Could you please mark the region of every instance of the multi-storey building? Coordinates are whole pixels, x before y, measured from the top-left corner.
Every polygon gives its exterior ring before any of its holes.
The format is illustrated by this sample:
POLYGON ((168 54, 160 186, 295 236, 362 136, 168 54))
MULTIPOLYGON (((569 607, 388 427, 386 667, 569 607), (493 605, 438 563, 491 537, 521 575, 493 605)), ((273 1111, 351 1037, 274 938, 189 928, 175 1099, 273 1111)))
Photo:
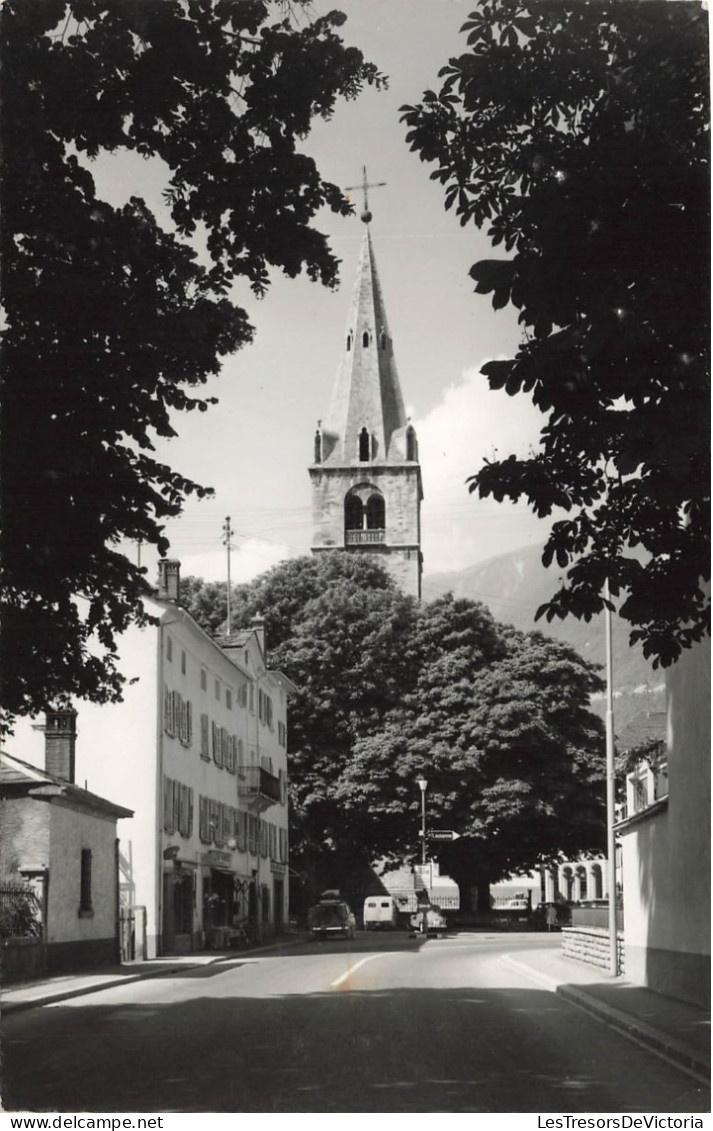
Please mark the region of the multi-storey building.
POLYGON ((134 817, 122 820, 120 846, 120 899, 125 915, 133 909, 136 951, 150 957, 228 944, 237 931, 259 938, 283 930, 288 909, 287 699, 294 687, 284 675, 267 668, 263 622, 258 618, 249 630, 218 639, 211 638, 179 604, 179 563, 160 562, 158 592, 145 603, 154 624, 130 628, 120 639, 120 668, 127 677, 122 703, 79 705, 76 779, 134 811, 134 817))

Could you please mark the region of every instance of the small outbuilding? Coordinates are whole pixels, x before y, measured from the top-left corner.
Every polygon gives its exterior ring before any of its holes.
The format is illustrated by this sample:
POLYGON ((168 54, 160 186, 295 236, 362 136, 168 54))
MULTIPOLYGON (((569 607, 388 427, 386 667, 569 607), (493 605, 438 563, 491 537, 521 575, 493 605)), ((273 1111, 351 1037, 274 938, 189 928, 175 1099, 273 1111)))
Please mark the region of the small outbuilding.
POLYGON ((42 970, 75 970, 119 961, 119 896, 117 820, 132 817, 134 812, 75 785, 74 774, 77 713, 72 708, 48 712, 45 721, 45 770, 0 751, 0 893, 3 975, 9 979, 42 970))

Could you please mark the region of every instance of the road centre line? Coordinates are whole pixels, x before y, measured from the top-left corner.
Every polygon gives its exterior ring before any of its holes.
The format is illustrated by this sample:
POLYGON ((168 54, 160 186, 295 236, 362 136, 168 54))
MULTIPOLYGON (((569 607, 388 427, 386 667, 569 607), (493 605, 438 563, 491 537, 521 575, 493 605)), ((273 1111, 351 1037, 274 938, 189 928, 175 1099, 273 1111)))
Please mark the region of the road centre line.
POLYGON ((346 972, 333 982, 331 983, 330 988, 336 988, 346 981, 357 969, 373 959, 384 957, 384 955, 380 953, 377 954, 369 955, 360 960, 353 966, 349 968, 346 972))

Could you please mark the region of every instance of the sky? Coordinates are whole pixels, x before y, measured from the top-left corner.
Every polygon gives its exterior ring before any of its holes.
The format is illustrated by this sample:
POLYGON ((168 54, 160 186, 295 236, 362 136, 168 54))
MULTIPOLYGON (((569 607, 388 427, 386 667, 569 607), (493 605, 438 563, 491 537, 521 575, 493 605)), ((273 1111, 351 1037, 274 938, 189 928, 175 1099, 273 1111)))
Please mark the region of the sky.
MULTIPOLYGON (((390 77, 386 93, 368 89, 356 101, 340 104, 329 122, 318 121, 302 148, 314 157, 323 177, 345 188, 360 183, 366 165, 369 180, 386 184, 370 191, 371 231, 405 403, 417 431, 425 497, 421 513, 425 593, 429 574, 461 569, 515 549, 545 541, 546 530, 524 505, 500 504, 470 496, 465 481, 489 455, 525 454, 536 441, 543 419, 526 398, 492 392, 478 370, 487 359, 511 355, 521 338, 514 310, 493 311, 488 297, 475 295, 468 267, 491 251, 487 238, 473 227, 462 229, 455 215, 444 211, 442 187, 429 179, 430 168, 408 149, 398 108, 419 102, 425 89, 438 87, 437 70, 466 47, 459 30, 473 6, 470 0, 317 0, 312 9, 321 14, 336 6, 349 17, 340 34, 390 77)), ((223 362, 222 373, 205 387, 221 402, 204 414, 179 414, 175 420, 178 438, 157 445, 157 455, 183 474, 215 490, 214 500, 188 503, 181 518, 166 525, 173 557, 180 559, 182 572, 222 581, 227 568, 221 528, 228 515, 232 525, 231 579, 245 582, 285 558, 309 552, 312 530, 309 466, 317 421, 326 413, 340 355, 363 230, 359 217, 344 219, 325 211, 314 220, 342 262, 340 287, 334 292, 306 279, 289 280, 275 272, 269 294, 258 302, 246 288, 233 296, 245 306, 256 329, 254 342, 223 362)), ((122 157, 93 164, 98 190, 116 203, 138 193, 164 219, 160 175, 139 159, 122 157)), ((140 562, 154 575, 156 556, 144 546, 140 562)), ((361 192, 354 192, 357 213, 361 210, 361 192)))

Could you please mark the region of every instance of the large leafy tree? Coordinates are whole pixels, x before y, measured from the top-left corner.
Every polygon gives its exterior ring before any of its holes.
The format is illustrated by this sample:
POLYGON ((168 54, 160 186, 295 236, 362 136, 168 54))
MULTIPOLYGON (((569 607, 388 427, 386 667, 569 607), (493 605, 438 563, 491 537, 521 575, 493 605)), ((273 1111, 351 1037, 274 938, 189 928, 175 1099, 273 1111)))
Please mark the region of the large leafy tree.
MULTIPOLYGON (((414 657, 410 643, 417 608, 415 600, 403 594, 380 564, 370 556, 330 553, 287 561, 232 593, 233 627, 248 627, 255 614, 264 616, 269 666, 283 670, 299 689, 290 702, 288 742, 290 789, 291 855, 292 868, 312 874, 317 866, 328 867, 335 862, 346 871, 369 860, 372 844, 361 839, 357 821, 349 823, 337 787, 351 759, 356 738, 377 731, 413 678, 414 657)), ((187 607, 205 628, 224 627, 225 592, 187 578, 182 593, 187 607)))
MULTIPOLYGON (((400 861, 416 857, 419 795, 414 781, 420 772, 429 778, 429 820, 457 830, 463 837, 441 859, 463 886, 487 885, 505 874, 569 852, 600 848, 603 826, 603 724, 587 710, 590 694, 602 686, 595 670, 568 647, 535 633, 524 634, 498 624, 481 604, 449 596, 422 606, 400 592, 378 562, 367 556, 331 553, 284 563, 233 594, 237 623, 246 627, 257 612, 264 613, 270 665, 282 668, 300 689, 290 705, 289 746, 292 862, 296 870, 348 878, 357 866, 380 857, 400 861)), ((207 628, 225 613, 224 593, 187 578, 184 591, 188 606, 207 628)))
POLYGON ((543 558, 567 574, 561 588, 540 611, 550 619, 571 614, 588 619, 603 607, 605 580, 646 654, 665 667, 709 629, 710 605, 701 580, 709 577, 709 190, 707 12, 699 2, 480 0, 464 27, 465 51, 441 69, 442 89, 426 92, 420 105, 402 108, 411 148, 436 167, 430 176, 445 185, 445 203, 466 223, 482 227, 503 256, 476 262, 471 271, 478 292, 491 295, 496 310, 511 302, 519 311, 525 338, 514 356, 482 367, 491 387, 529 395, 546 417, 538 449, 525 458, 486 460, 469 485, 482 496, 528 500, 538 516, 568 512, 553 525, 543 558))
POLYGON ((4 360, 2 469, 3 553, 3 705, 9 713, 38 711, 57 696, 70 694, 101 701, 120 697, 122 680, 114 665, 116 634, 143 617, 141 598, 148 588, 142 571, 119 551, 123 540, 147 542, 165 554, 164 521, 178 514, 186 497, 207 492, 154 457, 154 439, 174 436, 175 413, 209 407, 199 388, 220 368, 221 358, 250 341, 253 330, 230 288, 241 279, 259 296, 267 291, 270 267, 334 285, 338 263, 312 220, 322 206, 346 214, 351 206, 298 148, 316 115, 328 119, 338 97, 354 98, 365 83, 382 82, 374 67, 339 39, 340 13, 314 18, 301 0, 288 5, 260 0, 7 0, 0 15, 3 86, 1 137, 3 201, 0 249, 3 264, 4 360), (117 208, 98 196, 91 170, 94 158, 129 151, 151 160, 154 173, 163 172, 169 219, 158 220, 137 195, 117 208))
POLYGON ((413 854, 418 829, 416 776, 423 774, 428 782, 428 826, 456 831, 461 840, 435 844, 443 867, 466 889, 475 886, 487 895, 489 884, 567 853, 602 850, 604 833, 603 738, 602 722, 588 711, 590 694, 603 686, 597 672, 570 647, 535 633, 525 634, 495 623, 480 604, 447 596, 424 607, 416 623, 412 643, 416 677, 379 729, 358 739, 337 791, 375 853, 396 860, 413 854))

